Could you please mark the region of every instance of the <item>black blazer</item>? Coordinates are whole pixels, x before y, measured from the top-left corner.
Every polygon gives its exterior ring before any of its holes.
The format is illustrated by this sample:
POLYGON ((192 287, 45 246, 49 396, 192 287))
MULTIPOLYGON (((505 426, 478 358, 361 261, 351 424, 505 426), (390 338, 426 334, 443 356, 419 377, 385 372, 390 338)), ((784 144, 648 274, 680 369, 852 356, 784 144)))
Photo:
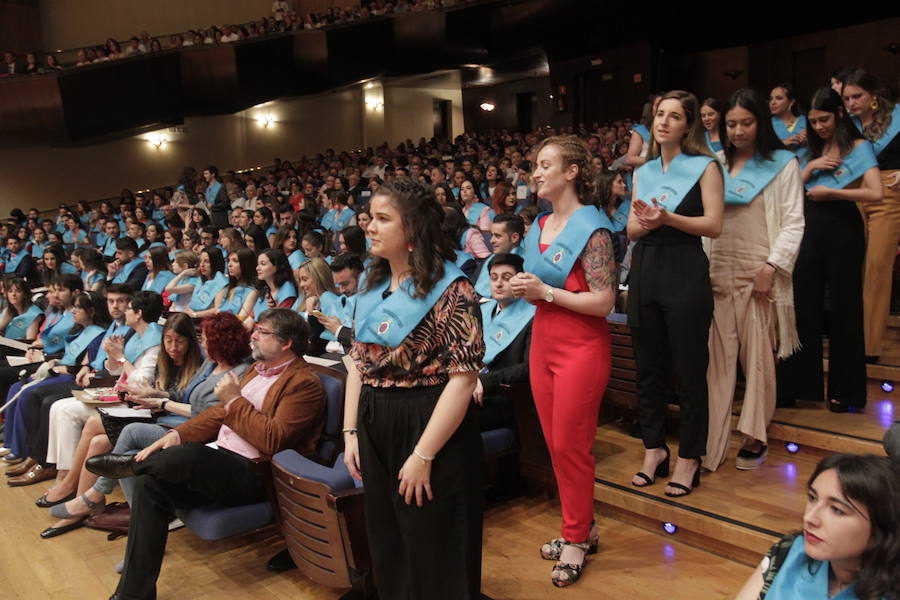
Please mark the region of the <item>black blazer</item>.
POLYGON ((497 393, 500 388, 501 384, 509 384, 529 381, 529 355, 531 339, 532 323, 528 323, 504 351, 495 357, 493 362, 487 368, 487 372, 479 375, 485 395, 497 393))

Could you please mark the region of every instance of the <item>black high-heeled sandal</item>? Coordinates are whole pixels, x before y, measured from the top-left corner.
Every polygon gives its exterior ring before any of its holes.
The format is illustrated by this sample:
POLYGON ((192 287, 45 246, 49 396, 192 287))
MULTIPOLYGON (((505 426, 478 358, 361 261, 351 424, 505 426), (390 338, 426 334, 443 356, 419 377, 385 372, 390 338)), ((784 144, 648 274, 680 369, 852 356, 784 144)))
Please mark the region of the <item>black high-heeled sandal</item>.
POLYGON ((667 485, 682 491, 684 493, 672 493, 668 491, 664 492, 667 497, 680 498, 691 494, 694 489, 700 486, 701 459, 699 457, 695 457, 689 460, 695 460, 697 465, 693 478, 691 486, 690 488, 680 483, 670 481, 667 485))
POLYGON ((657 466, 654 473, 654 477, 652 478, 643 472, 639 471, 635 475, 646 482, 642 484, 638 484, 633 481, 631 482, 634 487, 646 487, 655 483, 656 479, 662 477, 668 477, 670 470, 670 449, 666 446, 661 447, 665 452, 665 457, 657 466))

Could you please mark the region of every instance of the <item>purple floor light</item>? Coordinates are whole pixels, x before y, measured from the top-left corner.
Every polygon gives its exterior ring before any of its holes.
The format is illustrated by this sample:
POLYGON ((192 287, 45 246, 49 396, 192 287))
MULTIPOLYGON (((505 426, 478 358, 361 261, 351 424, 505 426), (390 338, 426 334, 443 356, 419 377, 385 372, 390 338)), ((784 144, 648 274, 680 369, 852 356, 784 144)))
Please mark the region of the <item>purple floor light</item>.
POLYGON ((674 534, 677 530, 677 526, 674 524, 670 522, 664 522, 663 524, 663 528, 666 533, 671 534, 669 535, 674 534))
POLYGON ((793 442, 790 442, 786 444, 786 448, 791 454, 798 452, 799 448, 798 444, 797 444, 793 442))
POLYGON ((894 389, 894 385, 892 382, 888 381, 883 381, 881 384, 881 388, 884 392, 889 393, 891 393, 894 389))

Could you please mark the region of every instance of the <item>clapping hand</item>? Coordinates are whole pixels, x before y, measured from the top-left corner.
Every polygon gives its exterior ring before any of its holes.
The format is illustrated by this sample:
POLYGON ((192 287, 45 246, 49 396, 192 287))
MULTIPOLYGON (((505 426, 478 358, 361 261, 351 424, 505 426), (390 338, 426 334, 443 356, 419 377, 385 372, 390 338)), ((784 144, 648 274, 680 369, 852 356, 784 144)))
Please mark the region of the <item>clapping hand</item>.
POLYGON ((642 229, 650 231, 655 229, 663 225, 668 214, 665 208, 658 203, 656 198, 651 198, 651 204, 648 204, 642 200, 638 199, 634 201, 632 209, 642 229))
POLYGON ((236 375, 232 372, 228 372, 219 380, 214 389, 217 399, 223 404, 241 395, 240 383, 236 375))

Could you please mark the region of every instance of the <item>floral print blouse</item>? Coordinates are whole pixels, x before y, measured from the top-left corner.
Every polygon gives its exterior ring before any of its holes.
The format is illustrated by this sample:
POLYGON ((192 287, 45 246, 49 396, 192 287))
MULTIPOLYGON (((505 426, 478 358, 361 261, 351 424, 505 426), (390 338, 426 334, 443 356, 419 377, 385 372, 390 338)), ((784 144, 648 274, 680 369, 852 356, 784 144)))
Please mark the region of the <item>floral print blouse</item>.
POLYGON ((399 346, 392 348, 376 344, 354 341, 351 356, 360 372, 362 383, 377 387, 404 387, 431 386, 446 383, 449 374, 460 372, 476 372, 480 370, 485 349, 482 332, 481 313, 474 288, 468 280, 460 279, 451 283, 432 308, 399 346))

